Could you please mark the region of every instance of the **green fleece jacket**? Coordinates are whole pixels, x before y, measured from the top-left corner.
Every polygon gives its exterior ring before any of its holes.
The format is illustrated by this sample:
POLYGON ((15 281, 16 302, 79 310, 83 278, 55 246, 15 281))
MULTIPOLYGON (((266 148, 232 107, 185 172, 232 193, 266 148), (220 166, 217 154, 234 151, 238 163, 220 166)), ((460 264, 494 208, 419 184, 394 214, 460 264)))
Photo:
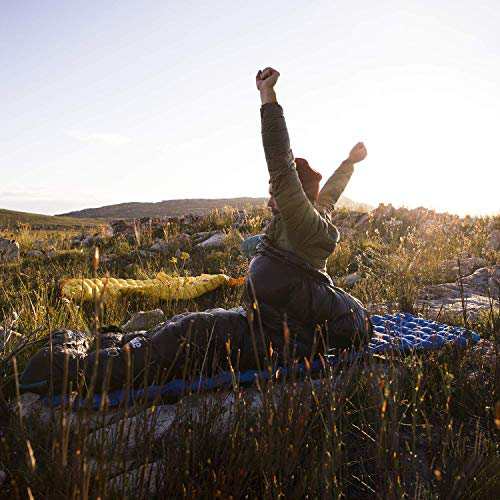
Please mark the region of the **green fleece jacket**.
POLYGON ((353 172, 353 164, 348 160, 344 161, 327 181, 321 191, 317 202, 313 204, 307 197, 299 179, 284 117, 282 107, 275 102, 261 106, 262 139, 273 192, 279 211, 273 218, 265 233, 272 244, 278 248, 294 253, 317 269, 322 270, 326 269, 326 260, 334 250, 339 239, 339 232, 331 221, 331 214, 337 201, 348 183, 353 172))

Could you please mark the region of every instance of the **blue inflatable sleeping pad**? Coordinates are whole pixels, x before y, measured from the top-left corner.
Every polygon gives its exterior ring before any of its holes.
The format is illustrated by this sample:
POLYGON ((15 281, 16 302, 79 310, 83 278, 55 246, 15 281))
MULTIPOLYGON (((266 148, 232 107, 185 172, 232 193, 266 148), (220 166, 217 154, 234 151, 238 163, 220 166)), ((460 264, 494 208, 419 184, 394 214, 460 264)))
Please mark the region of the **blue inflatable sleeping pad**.
MULTIPOLYGON (((395 313, 397 314, 373 315, 371 319, 374 326, 374 334, 366 349, 358 352, 352 352, 349 357, 352 360, 368 352, 375 354, 390 353, 399 354, 440 349, 446 345, 454 345, 458 347, 463 347, 478 342, 480 338, 478 334, 462 327, 452 326, 417 317, 408 313, 395 313)), ((202 377, 195 381, 173 380, 163 385, 153 385, 145 388, 128 390, 120 389, 109 392, 104 396, 100 394, 95 394, 90 402, 87 398, 77 398, 74 403, 75 408, 86 406, 96 409, 101 408, 104 402, 102 397, 106 397, 106 403, 108 407, 116 407, 125 403, 130 404, 137 400, 150 401, 168 397, 178 397, 191 392, 204 392, 225 387, 231 387, 233 380, 233 375, 229 372, 224 372, 212 377, 202 377)), ((257 378, 268 379, 273 375, 266 371, 260 372, 253 370, 237 373, 238 384, 245 386, 254 384, 257 378)), ((46 405, 60 406, 66 399, 59 395, 43 398, 46 405)), ((323 367, 319 359, 310 367, 310 371, 319 371, 323 367)), ((324 357, 329 364, 338 363, 338 356, 328 355, 324 357)), ((302 363, 294 368, 299 376, 305 373, 306 369, 302 363)), ((285 375, 288 370, 280 367, 281 374, 285 375)))

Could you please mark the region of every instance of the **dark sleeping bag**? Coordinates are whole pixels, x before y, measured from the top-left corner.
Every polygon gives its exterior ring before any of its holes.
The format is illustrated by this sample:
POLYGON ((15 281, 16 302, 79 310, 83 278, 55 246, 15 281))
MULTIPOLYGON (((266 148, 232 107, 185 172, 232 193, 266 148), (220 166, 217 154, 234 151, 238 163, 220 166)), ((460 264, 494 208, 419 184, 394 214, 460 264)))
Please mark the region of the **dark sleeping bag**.
POLYGON ((123 335, 118 331, 104 331, 99 334, 99 349, 89 352, 89 339, 84 333, 61 329, 52 335, 52 347, 48 344, 31 358, 20 379, 22 389, 45 393, 49 390, 51 376, 53 391, 61 392, 65 381, 76 389, 78 377, 85 376, 85 386, 93 384, 96 390, 118 388, 127 383, 138 386, 195 374, 207 376, 229 368, 229 363, 236 370, 258 369, 260 363, 264 363, 272 345, 276 363, 284 363, 284 353, 302 361, 303 357, 332 348, 359 348, 368 343, 372 332, 372 327, 366 310, 358 300, 343 290, 335 286, 328 275, 311 267, 301 259, 288 252, 276 249, 264 241, 251 262, 246 285, 245 306, 227 310, 220 308, 180 314, 148 331, 123 335))

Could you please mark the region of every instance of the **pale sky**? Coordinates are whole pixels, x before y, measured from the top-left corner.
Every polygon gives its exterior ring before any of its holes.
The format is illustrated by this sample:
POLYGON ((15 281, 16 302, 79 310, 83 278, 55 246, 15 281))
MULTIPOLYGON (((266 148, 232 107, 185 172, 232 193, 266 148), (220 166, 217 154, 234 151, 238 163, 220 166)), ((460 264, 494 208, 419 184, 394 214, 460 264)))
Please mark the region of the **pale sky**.
POLYGON ((458 0, 315 0, 249 1, 127 0, 0 0, 0 103, 0 207, 49 214, 122 202, 202 197, 266 196, 268 178, 260 137, 259 97, 254 84, 256 70, 271 65, 282 73, 276 92, 284 109, 294 154, 305 157, 326 178, 347 155, 352 145, 362 139, 368 148, 368 160, 358 165, 345 196, 375 205, 382 202, 413 207, 421 205, 451 212, 479 214, 500 211, 500 163, 497 150, 500 114, 500 1, 458 0))

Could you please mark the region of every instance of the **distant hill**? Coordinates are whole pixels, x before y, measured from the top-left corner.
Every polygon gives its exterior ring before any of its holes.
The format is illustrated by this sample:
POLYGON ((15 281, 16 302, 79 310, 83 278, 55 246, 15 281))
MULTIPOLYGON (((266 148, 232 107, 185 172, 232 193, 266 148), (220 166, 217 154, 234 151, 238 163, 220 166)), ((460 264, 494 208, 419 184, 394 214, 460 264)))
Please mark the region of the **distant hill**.
MULTIPOLYGON (((147 217, 164 217, 185 215, 189 213, 203 215, 215 209, 220 209, 224 207, 231 207, 239 209, 262 206, 267 203, 267 198, 260 198, 243 197, 239 198, 217 199, 190 199, 168 200, 157 202, 131 202, 105 206, 97 208, 89 208, 78 211, 71 212, 60 215, 66 217, 81 217, 99 219, 127 219, 147 217)), ((368 205, 354 202, 347 198, 341 197, 337 206, 349 208, 355 210, 367 211, 373 208, 368 205)))
POLYGON ((0 229, 12 229, 21 224, 27 224, 34 229, 49 229, 70 228, 93 227, 102 224, 103 220, 95 220, 78 217, 79 218, 60 216, 54 216, 31 213, 14 211, 5 209, 0 209, 0 229))

